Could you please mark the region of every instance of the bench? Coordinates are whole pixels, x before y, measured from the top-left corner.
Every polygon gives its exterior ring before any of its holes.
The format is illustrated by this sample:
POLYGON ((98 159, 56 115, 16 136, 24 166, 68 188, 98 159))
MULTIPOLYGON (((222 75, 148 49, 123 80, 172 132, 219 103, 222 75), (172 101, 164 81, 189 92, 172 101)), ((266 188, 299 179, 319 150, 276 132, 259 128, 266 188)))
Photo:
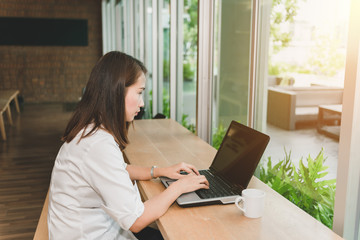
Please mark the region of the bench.
POLYGON ((3 140, 6 140, 6 136, 5 125, 3 115, 6 112, 8 120, 10 125, 14 125, 13 124, 11 113, 10 104, 13 100, 15 102, 15 106, 18 113, 20 113, 20 110, 18 100, 19 91, 17 90, 0 90, 0 125, 1 135, 3 140))
POLYGON ((342 104, 343 92, 343 88, 323 86, 300 87, 286 86, 280 86, 276 87, 268 87, 267 122, 275 126, 288 130, 295 130, 300 123, 316 123, 318 118, 318 106, 323 105, 342 104))
POLYGON ((47 193, 41 213, 37 226, 34 236, 33 240, 47 240, 49 239, 48 232, 47 218, 48 208, 48 203, 49 193, 47 193))

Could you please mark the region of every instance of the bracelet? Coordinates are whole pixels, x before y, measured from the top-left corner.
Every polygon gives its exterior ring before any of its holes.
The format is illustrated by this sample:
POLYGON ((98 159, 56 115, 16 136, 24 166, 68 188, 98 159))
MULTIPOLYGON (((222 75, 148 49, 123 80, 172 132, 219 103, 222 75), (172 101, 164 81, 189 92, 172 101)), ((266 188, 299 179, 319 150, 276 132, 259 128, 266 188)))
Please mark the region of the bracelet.
POLYGON ((154 176, 154 169, 158 167, 154 165, 154 166, 151 167, 151 173, 150 171, 152 179, 156 178, 154 176))

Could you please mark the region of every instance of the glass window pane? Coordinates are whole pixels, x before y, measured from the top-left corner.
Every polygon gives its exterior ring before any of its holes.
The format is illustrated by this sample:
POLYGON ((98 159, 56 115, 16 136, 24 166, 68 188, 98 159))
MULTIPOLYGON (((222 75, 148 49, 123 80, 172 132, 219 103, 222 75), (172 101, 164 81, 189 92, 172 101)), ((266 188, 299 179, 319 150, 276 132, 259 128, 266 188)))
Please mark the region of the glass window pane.
MULTIPOLYGON (((162 109, 162 113, 168 118, 170 118, 170 98, 169 100, 170 92, 170 86, 169 82, 170 78, 170 4, 169 0, 164 0, 161 9, 161 26, 160 31, 162 31, 162 35, 163 37, 162 42, 162 46, 158 46, 163 50, 159 53, 162 54, 162 64, 158 64, 163 67, 159 69, 162 71, 162 83, 159 84, 159 96, 162 96, 162 109)), ((161 109, 161 106, 158 108, 161 109)))
POLYGON ((183 94, 182 107, 183 111, 182 116, 182 125, 195 133, 196 115, 196 85, 197 54, 198 24, 198 0, 184 0, 183 25, 183 70, 183 94))
POLYGON ((213 146, 218 147, 227 128, 233 119, 247 125, 248 107, 249 75, 249 66, 251 26, 251 0, 245 0, 238 1, 228 0, 223 0, 221 1, 216 1, 215 18, 215 38, 214 55, 215 59, 214 66, 214 81, 213 85, 214 93, 213 108, 213 127, 212 140, 213 146))
POLYGON ((139 0, 133 0, 134 12, 134 28, 135 35, 134 33, 135 41, 135 52, 134 56, 138 59, 142 60, 140 55, 140 4, 139 0))
MULTIPOLYGON (((259 168, 258 177, 289 200, 330 228, 332 229, 337 166, 338 162, 338 149, 344 78, 345 54, 347 38, 347 26, 349 7, 349 1, 330 0, 298 1, 289 2, 284 0, 274 1, 271 10, 269 33, 269 47, 267 87, 267 120, 263 119, 266 130, 271 139, 259 168)), ((267 32, 265 28, 259 32, 267 32)), ((264 71, 265 67, 259 70, 264 71)))

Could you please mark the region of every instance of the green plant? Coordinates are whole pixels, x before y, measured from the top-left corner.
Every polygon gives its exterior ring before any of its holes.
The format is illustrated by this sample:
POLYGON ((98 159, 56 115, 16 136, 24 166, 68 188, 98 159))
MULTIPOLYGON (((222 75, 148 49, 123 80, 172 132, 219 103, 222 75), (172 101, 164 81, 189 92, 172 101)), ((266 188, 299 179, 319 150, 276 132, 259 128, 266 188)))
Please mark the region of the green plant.
POLYGON ((183 21, 184 19, 183 32, 183 52, 184 60, 188 59, 186 60, 193 59, 196 55, 197 51, 198 29, 198 0, 184 0, 184 14, 183 21))
POLYGON ((272 0, 272 6, 270 18, 270 38, 271 42, 270 47, 270 52, 275 54, 279 52, 283 48, 288 46, 292 39, 292 36, 290 32, 283 28, 285 24, 294 22, 295 17, 299 8, 299 0, 272 0))
POLYGON ((188 62, 184 62, 183 67, 183 76, 184 80, 189 81, 193 80, 194 78, 195 71, 192 69, 192 65, 188 62))
POLYGON ((182 117, 182 125, 192 132, 193 132, 194 134, 196 129, 194 124, 192 124, 188 123, 188 119, 187 121, 188 116, 187 114, 183 114, 182 117))
POLYGON ((165 81, 169 81, 170 72, 170 68, 169 61, 165 59, 163 61, 163 78, 165 81))
POLYGON ((191 81, 194 79, 196 71, 197 59, 198 31, 198 0, 184 0, 183 28, 183 70, 183 77, 184 81, 191 81))
POLYGON ((220 123, 218 127, 219 128, 217 128, 212 132, 216 132, 213 134, 212 141, 212 145, 215 149, 219 149, 220 146, 224 136, 225 136, 226 130, 223 125, 223 124, 220 123))
POLYGON ((308 74, 312 73, 310 69, 306 66, 302 66, 291 64, 285 62, 277 63, 273 63, 269 61, 268 70, 269 75, 279 76, 291 74, 289 73, 299 73, 308 74))
POLYGON ((270 42, 269 46, 268 69, 268 75, 278 75, 284 72, 283 66, 275 66, 272 60, 272 56, 280 52, 284 48, 288 47, 293 37, 291 32, 288 31, 285 26, 289 24, 289 23, 293 23, 298 11, 300 1, 307 1, 305 0, 272 0, 272 4, 270 18, 270 34, 269 38, 270 42))
POLYGON ((151 119, 153 115, 153 111, 152 104, 153 106, 152 94, 152 90, 150 90, 149 93, 149 111, 150 117, 151 119))
POLYGON ((308 164, 304 165, 302 157, 297 168, 291 160, 291 152, 288 154, 285 149, 285 158, 272 167, 271 157, 268 157, 267 164, 260 165, 260 179, 276 191, 331 229, 333 222, 334 199, 336 186, 336 179, 327 180, 323 178, 329 173, 325 171, 328 167, 324 165, 325 160, 323 154, 323 148, 321 150, 314 160, 309 155, 305 162, 308 164))
MULTIPOLYGON (((169 96, 168 92, 164 87, 163 92, 163 114, 168 118, 170 118, 170 107, 169 96)), ((152 90, 150 90, 149 93, 150 98, 149 103, 150 116, 153 116, 152 109, 153 102, 152 97, 152 90)))
POLYGON ((170 118, 170 105, 169 94, 167 90, 168 89, 163 88, 163 114, 168 118, 170 118))

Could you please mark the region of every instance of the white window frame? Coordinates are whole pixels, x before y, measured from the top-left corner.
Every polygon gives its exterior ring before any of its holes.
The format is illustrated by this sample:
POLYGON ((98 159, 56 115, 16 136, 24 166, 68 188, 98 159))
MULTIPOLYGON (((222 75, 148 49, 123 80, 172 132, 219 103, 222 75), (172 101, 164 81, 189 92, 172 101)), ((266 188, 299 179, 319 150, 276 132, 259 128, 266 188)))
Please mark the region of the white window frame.
POLYGON ((333 230, 346 239, 359 239, 360 197, 360 149, 358 145, 360 141, 360 31, 360 16, 358 12, 360 8, 360 0, 351 0, 349 29, 346 60, 343 105, 340 134, 337 176, 337 183, 335 199, 334 216, 333 230))
POLYGON ((183 0, 171 0, 170 5, 170 118, 174 119, 181 123, 183 110, 182 107, 183 85, 182 87, 183 79, 183 73, 182 69, 183 65, 183 7, 184 3, 183 0))
POLYGON ((254 101, 254 112, 252 120, 253 124, 252 126, 259 131, 266 132, 267 124, 267 112, 268 80, 268 62, 269 43, 270 29, 270 18, 271 12, 272 0, 260 0, 260 3, 258 7, 257 33, 256 42, 255 40, 257 50, 255 54, 256 58, 255 69, 256 76, 255 74, 256 83, 254 88, 255 92, 254 101))
POLYGON ((204 0, 198 0, 199 5, 198 10, 199 15, 198 28, 199 29, 198 36, 198 68, 197 102, 196 133, 200 138, 209 143, 211 142, 211 120, 212 87, 213 71, 212 73, 213 58, 214 18, 214 1, 204 0))
POLYGON ((104 55, 107 51, 108 53, 108 35, 107 26, 109 25, 107 17, 107 0, 102 0, 101 4, 102 18, 102 37, 103 49, 103 53, 104 55))
POLYGON ((250 50, 250 54, 249 58, 250 60, 249 81, 248 104, 248 117, 247 126, 254 128, 255 102, 255 92, 257 81, 261 81, 261 79, 257 79, 257 74, 258 72, 256 67, 259 60, 257 54, 259 46, 258 43, 258 23, 259 13, 258 0, 252 0, 251 29, 250 50))
POLYGON ((122 6, 121 1, 118 1, 115 6, 115 37, 116 41, 115 45, 116 47, 115 49, 119 51, 123 51, 123 43, 122 26, 122 21, 123 23, 122 16, 123 18, 122 10, 122 6))
POLYGON ((152 23, 153 19, 153 9, 152 1, 147 0, 143 0, 144 10, 144 61, 143 61, 145 65, 151 73, 151 78, 147 81, 146 85, 145 96, 144 95, 145 106, 149 106, 148 108, 147 108, 149 112, 145 112, 145 117, 150 118, 152 118, 151 112, 153 111, 153 107, 150 111, 150 102, 151 99, 150 92, 153 88, 154 74, 152 73, 153 69, 152 67, 153 65, 152 61, 154 52, 153 51, 153 38, 148 37, 148 33, 151 32, 153 35, 153 29, 152 31, 153 25, 152 23), (150 23, 151 23, 152 28, 150 29, 146 26, 148 26, 148 7, 150 7, 150 5, 152 10, 150 23))
POLYGON ((144 0, 139 0, 139 39, 139 59, 143 62, 145 62, 145 13, 145 5, 144 0))
POLYGON ((158 81, 159 77, 158 70, 158 55, 159 51, 158 46, 158 38, 161 38, 158 36, 159 28, 159 21, 158 12, 159 14, 158 2, 157 0, 153 0, 152 3, 152 24, 153 28, 152 35, 152 107, 152 111, 153 115, 157 114, 159 109, 158 108, 158 81))
POLYGON ((129 39, 128 46, 128 51, 127 53, 132 56, 136 57, 135 54, 135 13, 134 0, 127 0, 128 11, 129 15, 128 17, 129 21, 129 26, 128 33, 125 35, 128 35, 129 39))
POLYGON ((116 50, 116 0, 110 0, 108 6, 109 21, 110 21, 109 31, 110 43, 109 41, 110 47, 110 51, 116 50))
MULTIPOLYGON (((162 113, 163 113, 163 59, 164 61, 163 53, 164 49, 163 47, 164 43, 163 24, 162 18, 163 20, 162 14, 164 1, 162 0, 157 0, 157 17, 156 15, 157 21, 156 20, 157 28, 157 41, 155 42, 157 45, 157 62, 154 62, 153 68, 157 68, 157 74, 158 78, 154 79, 153 78, 154 82, 157 82, 157 112, 153 112, 153 114, 162 113)), ((153 90, 153 92, 155 87, 154 85, 153 90)))

